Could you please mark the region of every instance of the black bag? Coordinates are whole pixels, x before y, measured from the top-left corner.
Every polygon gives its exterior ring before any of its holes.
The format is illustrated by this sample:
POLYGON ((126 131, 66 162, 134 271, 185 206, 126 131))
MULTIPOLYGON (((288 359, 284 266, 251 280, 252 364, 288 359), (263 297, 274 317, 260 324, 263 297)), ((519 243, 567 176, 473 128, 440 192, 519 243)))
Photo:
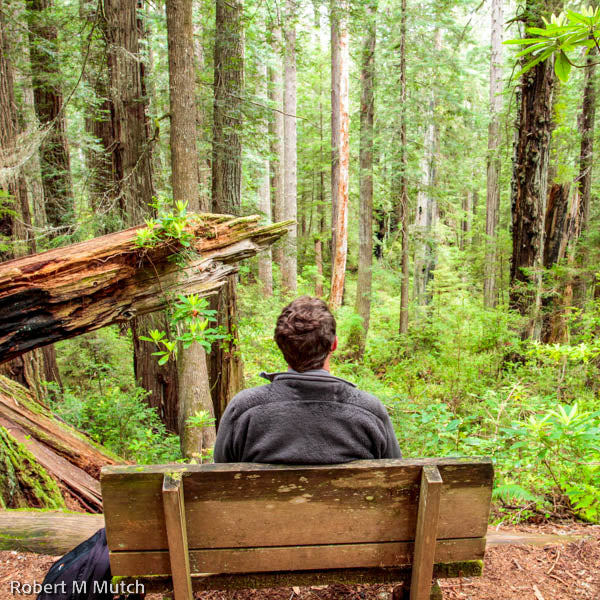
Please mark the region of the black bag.
POLYGON ((101 528, 91 537, 72 550, 52 565, 45 578, 42 585, 42 590, 37 597, 37 600, 112 600, 113 595, 110 589, 111 577, 108 546, 107 545, 105 529, 101 528))

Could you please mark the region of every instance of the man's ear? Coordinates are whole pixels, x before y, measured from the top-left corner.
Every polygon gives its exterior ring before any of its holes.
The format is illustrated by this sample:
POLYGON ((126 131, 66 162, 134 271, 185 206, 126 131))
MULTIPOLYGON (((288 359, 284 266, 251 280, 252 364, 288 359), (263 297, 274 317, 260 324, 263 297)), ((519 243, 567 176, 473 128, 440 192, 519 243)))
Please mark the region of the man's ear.
POLYGON ((338 345, 338 340, 337 336, 336 336, 331 346, 331 352, 335 351, 337 349, 338 345))

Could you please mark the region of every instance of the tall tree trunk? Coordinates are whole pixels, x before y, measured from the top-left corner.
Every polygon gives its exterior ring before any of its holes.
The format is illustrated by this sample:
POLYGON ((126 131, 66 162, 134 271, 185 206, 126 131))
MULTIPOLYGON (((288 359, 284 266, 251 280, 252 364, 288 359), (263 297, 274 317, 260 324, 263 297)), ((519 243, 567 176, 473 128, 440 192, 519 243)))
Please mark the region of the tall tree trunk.
MULTIPOLYGON (((297 219, 297 153, 296 106, 296 31, 297 8, 296 0, 286 0, 286 25, 284 29, 285 39, 284 72, 284 219, 297 219)), ((297 287, 297 225, 293 224, 285 240, 282 268, 282 287, 287 293, 295 294, 297 287)))
MULTIPOLYGON (((102 35, 97 34, 93 40, 85 39, 81 45, 82 56, 88 56, 84 76, 87 83, 93 91, 93 99, 85 106, 85 131, 97 142, 94 147, 86 147, 85 152, 86 167, 89 173, 87 180, 91 211, 97 218, 97 234, 109 233, 120 228, 114 212, 111 214, 112 203, 115 199, 115 186, 112 173, 112 158, 110 147, 115 138, 110 117, 111 105, 109 98, 109 86, 106 56, 107 50, 106 41, 102 35)), ((90 0, 80 0, 80 18, 91 24, 97 20, 98 3, 90 0)))
POLYGON ((212 190, 213 212, 238 215, 241 209, 241 148, 242 102, 244 71, 243 66, 244 56, 241 0, 216 0, 216 22, 214 56, 214 90, 213 135, 212 190))
POLYGON ((357 348, 355 358, 361 359, 364 353, 369 326, 371 304, 373 246, 373 160, 374 138, 374 93, 376 30, 376 19, 377 3, 373 2, 365 7, 366 14, 364 43, 362 51, 361 78, 360 146, 359 154, 360 170, 359 244, 358 272, 355 311, 363 320, 351 333, 349 345, 357 348))
MULTIPOLYGON (((281 57, 283 52, 281 27, 279 10, 276 8, 275 20, 272 24, 272 48, 276 56, 275 65, 269 68, 270 75, 269 98, 275 109, 272 114, 270 125, 271 143, 270 147, 272 159, 271 164, 272 174, 271 185, 273 194, 272 203, 274 221, 278 222, 284 220, 284 143, 283 86, 283 63, 281 57)), ((281 270, 283 261, 283 241, 273 247, 272 252, 274 261, 281 270)))
POLYGON ((407 11, 406 0, 401 0, 401 24, 400 59, 400 89, 401 95, 400 100, 401 104, 400 123, 401 165, 400 198, 402 243, 401 252, 402 275, 400 307, 399 333, 408 333, 409 277, 409 234, 408 230, 409 222, 408 200, 407 157, 406 111, 407 93, 406 70, 406 31, 407 11))
POLYGON ((198 164, 198 173, 200 208, 201 212, 210 212, 211 208, 211 163, 209 153, 204 151, 210 143, 206 128, 209 121, 209 111, 207 107, 205 88, 202 84, 202 73, 205 67, 205 53, 202 41, 202 36, 203 30, 200 24, 194 23, 194 51, 195 61, 194 65, 196 74, 196 97, 197 113, 196 117, 197 137, 200 143, 200 152, 198 164))
MULTIPOLYGON (((197 130, 197 114, 195 89, 194 48, 192 14, 193 0, 167 0, 166 5, 168 43, 170 112, 171 118, 170 137, 173 201, 186 202, 191 212, 200 212, 198 172, 199 159, 196 142, 197 130)), ((202 410, 214 416, 214 412, 208 376, 206 353, 200 344, 195 343, 187 348, 180 346, 178 354, 178 421, 182 454, 187 457, 202 456, 202 450, 215 444, 216 430, 214 426, 206 428, 202 431, 188 427, 187 418, 202 410)))
MULTIPOLYGON (((212 210, 217 213, 241 214, 241 144, 240 133, 242 122, 242 101, 244 78, 243 8, 241 0, 216 0, 214 63, 213 151, 212 174, 212 210)), ((227 331, 228 341, 224 344, 217 342, 212 346, 209 364, 209 375, 215 415, 219 421, 229 401, 243 386, 242 364, 237 343, 237 320, 236 277, 232 276, 211 303, 211 308, 217 311, 219 325, 227 331)))
MULTIPOLYGON (((145 66, 140 57, 140 40, 143 29, 139 19, 136 3, 125 0, 104 0, 105 32, 108 50, 109 87, 112 107, 112 128, 115 138, 111 144, 114 185, 124 221, 131 226, 141 224, 148 213, 153 194, 152 161, 148 119, 146 114, 147 98, 145 87, 145 66)), ((177 368, 172 360, 161 367, 152 353, 156 350, 154 344, 140 340, 152 329, 168 331, 166 316, 162 313, 140 316, 132 320, 134 355, 134 370, 137 384, 150 392, 147 400, 150 406, 156 408, 159 415, 171 431, 178 431, 177 368)))
POLYGON ((339 129, 339 139, 334 140, 338 143, 335 155, 337 159, 337 186, 332 197, 332 205, 336 205, 334 210, 335 218, 332 226, 335 232, 334 252, 332 256, 332 273, 330 297, 330 306, 334 311, 341 306, 343 297, 347 254, 348 201, 349 181, 349 57, 348 4, 345 0, 339 3, 338 11, 337 28, 333 26, 336 20, 332 21, 332 79, 334 71, 333 67, 334 29, 338 29, 335 38, 339 51, 334 53, 339 60, 339 64, 335 70, 337 79, 335 88, 339 86, 339 101, 337 105, 333 105, 333 79, 332 83, 332 143, 333 139, 334 120, 339 129))
POLYGON ((503 0, 493 0, 492 4, 491 25, 491 42, 492 48, 490 64, 490 88, 489 92, 490 112, 490 120, 488 128, 487 183, 486 218, 486 249, 484 271, 484 306, 489 307, 495 307, 497 303, 496 266, 496 232, 498 224, 500 193, 499 179, 501 165, 499 152, 500 138, 500 115, 502 108, 502 38, 503 16, 503 0))
MULTIPOLYGON (((262 161, 263 171, 261 175, 261 182, 259 188, 259 209, 267 223, 272 223, 271 212, 270 185, 270 160, 267 154, 262 161)), ((259 255, 258 262, 258 276, 261 283, 264 294, 271 297, 273 293, 272 260, 271 249, 270 247, 259 255)), ((266 62, 259 65, 259 77, 261 81, 261 85, 260 94, 265 104, 268 102, 268 71, 266 62)), ((262 117, 259 126, 259 133, 261 140, 268 140, 268 117, 266 113, 262 117)))
POLYGON ((437 143, 437 128, 435 122, 435 99, 432 91, 429 104, 428 121, 426 128, 424 146, 424 152, 421 162, 421 185, 417 194, 416 231, 417 238, 416 242, 414 266, 414 298, 419 305, 429 304, 430 296, 427 287, 433 277, 434 262, 433 233, 437 212, 435 199, 433 195, 435 179, 435 150, 437 143))
MULTIPOLYGON (((517 95, 517 134, 514 151, 511 191, 513 245, 510 274, 510 307, 529 319, 523 333, 524 337, 539 338, 541 328, 540 315, 544 242, 544 226, 547 198, 549 153, 553 120, 552 103, 555 80, 552 59, 540 63, 522 76, 517 95)), ((558 7, 545 5, 538 0, 528 0, 526 7, 527 26, 542 26, 541 10, 551 12, 558 7)))
POLYGON ((338 208, 339 178, 340 119, 340 68, 341 64, 340 49, 340 12, 342 8, 336 0, 331 0, 330 9, 330 19, 331 35, 330 42, 331 64, 331 178, 331 234, 330 253, 332 260, 332 270, 333 268, 333 259, 335 255, 337 212, 338 208))
MULTIPOLYGON (((15 32, 6 27, 3 2, 0 0, 0 168, 12 166, 14 170, 4 178, 0 178, 0 190, 8 195, 1 202, 2 208, 8 208, 11 212, 0 215, 0 243, 6 243, 8 250, 0 252, 0 261, 25 255, 35 251, 35 240, 32 233, 32 223, 25 170, 18 166, 18 146, 19 122, 14 87, 16 76, 14 65, 11 59, 15 54, 16 48, 14 44, 15 32)), ((41 398, 43 393, 42 380, 60 382, 55 356, 52 351, 48 351, 48 362, 44 361, 45 353, 41 350, 33 350, 2 365, 0 372, 29 388, 36 398, 41 398)))
MULTIPOLYGON (((580 211, 579 220, 581 224, 581 233, 585 234, 588 228, 590 204, 591 200, 592 171, 594 156, 594 148, 593 150, 596 106, 596 63, 598 55, 593 49, 588 56, 584 79, 584 86, 582 110, 578 119, 581 138, 579 164, 579 174, 578 178, 580 199, 580 211)), ((587 275, 578 275, 573 283, 573 293, 576 304, 581 306, 585 303, 588 285, 591 278, 587 275)), ((580 268, 585 266, 588 260, 588 252, 585 246, 578 250, 578 261, 580 268)))
POLYGON ((27 0, 26 5, 29 11, 30 58, 32 67, 35 109, 41 125, 51 127, 41 146, 41 167, 48 224, 55 229, 54 235, 67 233, 74 223, 75 211, 70 169, 69 152, 65 132, 65 117, 63 109, 63 97, 60 88, 61 80, 57 56, 57 27, 50 21, 52 5, 51 0, 27 0))

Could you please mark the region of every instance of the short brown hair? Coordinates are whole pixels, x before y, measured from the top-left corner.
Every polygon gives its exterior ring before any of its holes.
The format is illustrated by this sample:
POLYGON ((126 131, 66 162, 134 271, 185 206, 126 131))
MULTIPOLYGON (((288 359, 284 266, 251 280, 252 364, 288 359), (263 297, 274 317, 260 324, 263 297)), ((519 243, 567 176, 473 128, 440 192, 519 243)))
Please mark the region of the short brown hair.
POLYGON ((330 352, 336 336, 336 322, 326 303, 320 299, 308 296, 303 296, 293 301, 284 308, 277 320, 274 338, 290 368, 300 372, 321 368, 330 352))

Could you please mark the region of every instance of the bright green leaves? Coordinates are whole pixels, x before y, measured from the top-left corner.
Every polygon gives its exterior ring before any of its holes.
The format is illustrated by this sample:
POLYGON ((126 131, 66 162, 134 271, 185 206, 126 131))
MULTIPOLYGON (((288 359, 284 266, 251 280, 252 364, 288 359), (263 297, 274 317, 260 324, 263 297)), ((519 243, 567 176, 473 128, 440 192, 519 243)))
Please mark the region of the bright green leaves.
POLYGON ((568 81, 570 72, 572 66, 569 60, 563 51, 561 51, 556 58, 554 68, 555 68, 555 72, 560 81, 564 83, 568 81))
POLYGON ((185 249, 190 247, 195 236, 187 230, 191 224, 192 217, 187 211, 187 203, 176 201, 174 211, 165 199, 155 197, 154 201, 151 205, 157 212, 158 217, 145 220, 146 227, 136 232, 136 245, 143 248, 151 248, 156 246, 161 243, 171 241, 178 243, 185 249))
POLYGON ((147 336, 140 336, 140 339, 153 343, 159 348, 153 355, 158 357, 159 365, 165 364, 171 357, 176 357, 179 343, 186 349, 195 343, 199 343, 206 351, 210 351, 212 343, 227 337, 220 329, 209 327, 210 323, 216 321, 216 311, 209 309, 207 300, 195 294, 188 296, 179 295, 177 301, 171 308, 170 322, 171 330, 170 335, 163 331, 155 330, 150 330, 147 336))
POLYGON ((600 12, 599 8, 584 7, 580 13, 569 10, 562 12, 557 16, 553 14, 549 22, 544 18, 545 28, 535 27, 527 27, 527 33, 536 37, 508 40, 503 43, 507 44, 527 46, 515 56, 519 58, 531 55, 533 58, 527 62, 518 73, 516 77, 520 77, 536 65, 552 56, 556 56, 554 67, 557 77, 563 82, 567 82, 573 66, 582 68, 586 65, 575 64, 568 54, 580 48, 588 48, 597 47, 600 39, 600 12))

